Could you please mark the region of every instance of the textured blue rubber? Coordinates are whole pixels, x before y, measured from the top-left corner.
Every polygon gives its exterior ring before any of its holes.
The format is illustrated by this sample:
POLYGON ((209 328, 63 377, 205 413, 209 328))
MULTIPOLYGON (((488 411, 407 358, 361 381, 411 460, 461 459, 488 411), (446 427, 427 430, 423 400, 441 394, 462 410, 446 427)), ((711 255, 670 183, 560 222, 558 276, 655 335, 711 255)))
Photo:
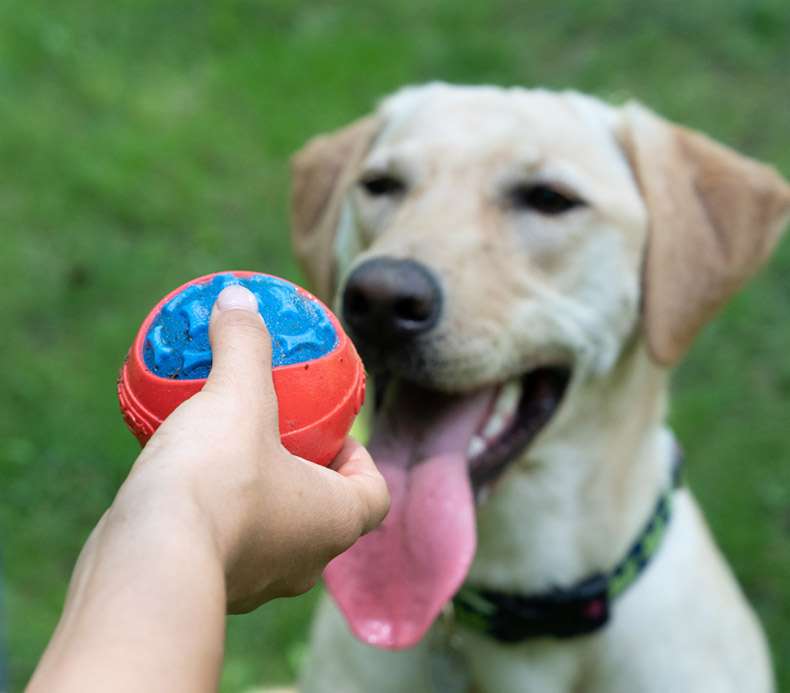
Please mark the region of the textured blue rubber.
POLYGON ((161 377, 176 379, 198 379, 207 377, 211 367, 212 358, 208 335, 208 322, 212 307, 221 290, 230 284, 241 284, 254 293, 258 300, 259 310, 272 337, 272 366, 276 367, 314 360, 330 352, 338 342, 338 337, 324 307, 299 293, 294 285, 274 277, 262 275, 240 278, 228 273, 214 276, 209 282, 191 285, 170 300, 155 318, 146 336, 143 356, 147 369, 161 377))

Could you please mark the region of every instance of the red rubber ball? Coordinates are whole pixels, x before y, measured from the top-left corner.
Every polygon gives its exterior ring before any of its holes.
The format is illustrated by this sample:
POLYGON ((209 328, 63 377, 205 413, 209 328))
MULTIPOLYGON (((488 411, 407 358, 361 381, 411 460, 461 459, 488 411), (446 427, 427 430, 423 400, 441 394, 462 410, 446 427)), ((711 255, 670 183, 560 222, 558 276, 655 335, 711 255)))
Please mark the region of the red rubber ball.
POLYGON ((242 271, 228 271, 199 277, 170 292, 152 309, 141 325, 122 367, 118 381, 118 397, 124 420, 143 446, 166 417, 181 403, 202 389, 211 366, 211 352, 208 340, 208 321, 215 298, 226 285, 240 284, 251 290, 258 300, 259 310, 272 337, 272 376, 278 401, 279 427, 282 443, 292 453, 321 465, 328 465, 339 452, 364 400, 365 392, 364 367, 353 345, 334 314, 319 300, 301 287, 273 275, 242 271))

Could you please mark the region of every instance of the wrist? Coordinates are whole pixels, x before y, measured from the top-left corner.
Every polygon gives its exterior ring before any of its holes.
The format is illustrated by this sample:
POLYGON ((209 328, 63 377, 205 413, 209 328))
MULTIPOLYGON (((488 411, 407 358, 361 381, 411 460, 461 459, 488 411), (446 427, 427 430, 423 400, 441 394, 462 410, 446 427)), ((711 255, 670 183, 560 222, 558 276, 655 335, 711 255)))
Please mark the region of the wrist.
POLYGON ((112 504, 97 527, 101 538, 101 546, 106 547, 116 544, 128 544, 147 548, 152 553, 165 551, 179 554, 187 550, 198 555, 202 563, 217 565, 224 573, 224 561, 216 529, 207 512, 201 506, 197 498, 185 482, 177 479, 171 481, 167 479, 145 474, 132 474, 123 484, 112 504))

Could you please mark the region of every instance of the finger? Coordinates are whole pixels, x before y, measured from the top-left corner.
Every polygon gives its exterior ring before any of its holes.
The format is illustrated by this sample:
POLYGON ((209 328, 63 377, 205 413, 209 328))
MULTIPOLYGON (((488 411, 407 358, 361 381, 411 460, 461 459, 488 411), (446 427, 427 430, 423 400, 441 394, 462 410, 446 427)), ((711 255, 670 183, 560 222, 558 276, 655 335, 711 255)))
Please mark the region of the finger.
POLYGON ((249 404, 255 405, 276 415, 276 398, 272 381, 271 338, 258 310, 258 303, 254 294, 241 285, 231 285, 221 291, 214 305, 209 324, 209 334, 212 350, 212 366, 204 389, 234 396, 249 404))
POLYGON ((370 455, 364 446, 352 438, 348 437, 343 448, 330 466, 334 470, 344 477, 350 488, 360 502, 360 506, 364 514, 363 521, 363 534, 373 530, 383 521, 387 514, 390 504, 390 496, 385 480, 376 467, 370 455))

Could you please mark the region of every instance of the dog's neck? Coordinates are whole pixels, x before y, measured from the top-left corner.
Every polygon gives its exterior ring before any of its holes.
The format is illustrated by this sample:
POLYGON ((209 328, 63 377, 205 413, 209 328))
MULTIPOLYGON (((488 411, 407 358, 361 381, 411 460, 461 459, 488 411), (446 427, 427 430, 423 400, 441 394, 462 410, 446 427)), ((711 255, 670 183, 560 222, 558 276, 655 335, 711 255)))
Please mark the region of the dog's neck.
POLYGON ((478 511, 478 550, 469 577, 469 583, 510 592, 531 593, 571 585, 592 573, 610 570, 620 560, 648 518, 661 491, 670 484, 674 441, 665 426, 667 372, 653 365, 639 341, 622 357, 614 374, 574 385, 556 418, 521 462, 507 473, 478 511))

